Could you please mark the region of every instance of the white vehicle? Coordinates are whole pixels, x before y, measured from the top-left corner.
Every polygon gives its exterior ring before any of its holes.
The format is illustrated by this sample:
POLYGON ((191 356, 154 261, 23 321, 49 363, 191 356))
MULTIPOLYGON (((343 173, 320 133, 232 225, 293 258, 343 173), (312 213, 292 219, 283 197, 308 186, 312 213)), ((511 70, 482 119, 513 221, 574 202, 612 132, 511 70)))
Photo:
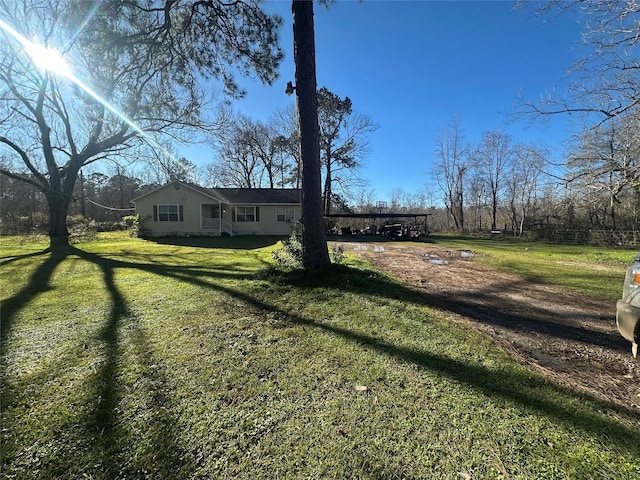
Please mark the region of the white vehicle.
POLYGON ((624 338, 632 342, 632 353, 636 358, 638 350, 638 343, 640 343, 640 253, 635 258, 627 270, 624 283, 622 298, 617 301, 616 308, 616 319, 618 330, 624 338))

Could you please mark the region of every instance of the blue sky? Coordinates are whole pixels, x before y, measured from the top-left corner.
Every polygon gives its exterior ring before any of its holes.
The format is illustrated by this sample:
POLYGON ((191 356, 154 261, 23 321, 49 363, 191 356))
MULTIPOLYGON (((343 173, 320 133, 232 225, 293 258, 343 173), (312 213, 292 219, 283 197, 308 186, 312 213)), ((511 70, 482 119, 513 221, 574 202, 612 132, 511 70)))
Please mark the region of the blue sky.
MULTIPOLYGON (((429 190, 437 193, 437 187, 431 176, 436 137, 439 129, 446 127, 456 115, 468 140, 477 144, 483 132, 501 128, 511 134, 515 141, 542 143, 553 148, 560 156, 561 142, 569 137, 575 126, 570 125, 567 118, 554 119, 547 125, 530 125, 527 121, 510 122, 506 114, 518 105, 518 94, 535 99, 552 90, 562 91, 566 80, 566 71, 578 57, 581 28, 569 15, 546 23, 529 11, 513 10, 511 1, 369 1, 336 1, 327 9, 315 4, 316 59, 318 88, 324 86, 338 95, 351 97, 355 111, 369 116, 381 127, 369 136, 371 149, 361 173, 379 200, 388 200, 393 189, 401 189, 408 193, 429 190)), ((291 3, 283 0, 266 2, 265 10, 282 15, 281 44, 285 51, 280 77, 272 87, 266 87, 246 79, 237 79, 248 92, 247 97, 233 104, 238 111, 256 120, 267 120, 275 110, 294 101, 284 94, 286 82, 294 79, 291 3)), ((188 155, 189 159, 199 164, 211 163, 211 155, 201 151, 198 158, 188 155)))

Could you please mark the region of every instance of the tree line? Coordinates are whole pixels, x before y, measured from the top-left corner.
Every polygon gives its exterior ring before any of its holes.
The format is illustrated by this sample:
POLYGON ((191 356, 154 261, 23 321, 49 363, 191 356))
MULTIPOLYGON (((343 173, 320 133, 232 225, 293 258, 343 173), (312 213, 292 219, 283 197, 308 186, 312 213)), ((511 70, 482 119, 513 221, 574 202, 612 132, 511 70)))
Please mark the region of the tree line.
POLYGON ((640 82, 640 65, 635 49, 640 39, 640 8, 636 2, 602 1, 569 1, 552 0, 533 5, 528 2, 517 2, 521 8, 532 8, 533 14, 552 21, 560 15, 572 14, 584 24, 583 39, 586 55, 569 68, 570 83, 565 91, 549 93, 536 102, 523 97, 516 112, 517 117, 538 121, 558 115, 572 115, 582 126, 558 164, 551 160, 553 153, 548 148, 520 144, 500 130, 486 132, 475 146, 466 141, 459 120, 455 119, 439 133, 436 142, 434 174, 443 197, 448 221, 453 228, 460 231, 507 230, 518 236, 533 231, 545 239, 562 230, 575 233, 574 237, 588 240, 590 233, 603 232, 610 243, 636 243, 640 208, 640 116, 638 86, 640 82))
MULTIPOLYGON (((127 168, 122 161, 112 166, 113 174, 108 175, 88 167, 86 175, 81 171, 71 196, 68 215, 80 215, 98 222, 113 222, 131 207, 130 202, 135 197, 169 182, 178 180, 195 183, 207 187, 252 188, 301 188, 302 184, 298 129, 295 107, 291 105, 275 112, 267 122, 254 120, 240 113, 224 112, 220 114, 216 132, 210 136, 209 143, 215 153, 213 161, 200 168, 186 158, 176 158, 168 145, 159 154, 146 156, 143 162, 134 162, 127 168)), ((349 97, 341 98, 323 86, 317 91, 322 185, 323 213, 329 213, 350 203, 351 188, 360 183, 359 168, 368 148, 367 134, 378 127, 369 117, 356 113, 349 97)), ((2 214, 4 229, 13 232, 36 229, 48 224, 40 212, 46 211, 46 195, 30 183, 28 172, 23 172, 24 178, 2 177, 4 208, 2 214)))
MULTIPOLYGON (((294 105, 276 111, 267 122, 253 120, 239 113, 211 142, 216 159, 205 168, 204 183, 213 186, 248 188, 301 188, 302 161, 300 157, 298 125, 294 105)), ((329 213, 351 201, 353 187, 363 183, 360 173, 360 168, 369 148, 368 134, 379 128, 370 117, 356 112, 349 96, 342 98, 323 86, 317 92, 317 111, 318 119, 323 213, 329 213)))
MULTIPOLYGON (((129 207, 129 199, 164 182, 178 179, 213 186, 266 187, 300 187, 304 164, 298 126, 301 120, 291 108, 277 112, 265 123, 214 106, 215 99, 201 80, 219 80, 228 99, 244 95, 232 77, 234 71, 255 76, 268 85, 274 81, 283 56, 278 44, 279 16, 265 14, 257 1, 237 2, 106 2, 98 9, 71 1, 33 2, 34 9, 12 1, 0 0, 5 15, 0 33, 0 86, 2 91, 0 141, 3 228, 12 223, 36 225, 35 217, 47 210, 50 236, 66 242, 68 213, 106 220, 129 207), (205 139, 215 146, 216 160, 200 171, 187 159, 177 159, 170 143, 205 139), (57 46, 73 62, 74 76, 41 67, 30 39, 38 37, 47 56, 56 53, 47 46, 57 46), (92 29, 76 29, 90 18, 92 29), (90 85, 77 78, 93 79, 90 85)), ((487 131, 476 145, 466 141, 458 119, 442 129, 435 140, 433 184, 414 194, 394 191, 388 208, 432 212, 432 227, 462 231, 508 231, 516 235, 561 229, 620 231, 638 230, 638 88, 640 70, 634 50, 640 36, 639 8, 634 1, 550 1, 523 6, 536 9, 534 14, 551 19, 571 11, 584 21, 584 41, 590 52, 570 70, 575 81, 562 95, 550 94, 541 101, 522 99, 519 115, 535 119, 569 113, 582 120, 584 128, 560 166, 551 164, 547 148, 519 143, 501 130, 487 131)), ((314 78, 313 117, 317 120, 322 212, 381 210, 359 172, 368 148, 368 135, 378 127, 370 118, 356 113, 349 97, 342 98, 323 87, 316 91, 314 78)), ((313 35, 313 25, 300 25, 293 31, 313 35)), ((300 111, 299 85, 296 95, 300 111)))
MULTIPOLYGON (((431 231, 504 232, 515 236, 534 235, 547 239, 589 241, 591 232, 608 232, 608 240, 620 243, 635 242, 640 219, 640 140, 635 117, 631 116, 585 130, 575 141, 561 165, 552 165, 549 149, 519 142, 502 130, 486 131, 476 145, 466 139, 460 120, 456 118, 439 132, 434 141, 432 181, 422 191, 409 193, 397 188, 390 192, 389 201, 382 206, 374 193, 358 183, 358 167, 366 146, 366 134, 376 126, 368 117, 354 116, 349 97, 340 98, 323 87, 318 91, 319 105, 332 105, 320 115, 324 213, 351 212, 430 213, 429 223, 431 231), (552 237, 565 231, 564 237, 552 237)), ((180 180, 206 186, 300 188, 300 163, 296 140, 297 130, 293 107, 275 112, 268 122, 255 121, 243 115, 230 116, 215 141, 217 158, 201 169, 186 159, 159 157, 145 160, 143 169, 133 164, 130 171, 117 163, 110 175, 99 172, 80 172, 68 213, 106 225, 118 223, 130 211, 132 199, 171 181, 180 180)), ((3 233, 21 233, 47 230, 46 197, 28 182, 1 176, 3 233)))

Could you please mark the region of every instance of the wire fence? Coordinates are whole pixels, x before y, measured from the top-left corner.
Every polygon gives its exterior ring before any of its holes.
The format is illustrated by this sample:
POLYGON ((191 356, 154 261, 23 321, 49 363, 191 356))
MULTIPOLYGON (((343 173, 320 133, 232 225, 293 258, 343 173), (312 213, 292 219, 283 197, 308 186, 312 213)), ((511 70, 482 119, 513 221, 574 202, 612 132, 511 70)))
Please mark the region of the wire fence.
POLYGON ((545 229, 530 232, 531 238, 552 243, 604 246, 636 247, 640 246, 640 230, 636 231, 608 230, 599 230, 591 229, 587 230, 575 229, 545 229))

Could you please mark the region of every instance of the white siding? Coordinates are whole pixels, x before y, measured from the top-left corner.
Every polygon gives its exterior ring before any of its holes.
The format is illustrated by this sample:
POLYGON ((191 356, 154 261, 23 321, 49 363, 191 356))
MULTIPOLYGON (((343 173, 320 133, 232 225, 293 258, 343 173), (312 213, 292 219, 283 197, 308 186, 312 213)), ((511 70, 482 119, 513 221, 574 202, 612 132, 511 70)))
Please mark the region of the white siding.
MULTIPOLYGON (((136 213, 140 215, 140 221, 145 235, 154 237, 165 236, 206 235, 219 234, 219 231, 208 228, 202 228, 202 205, 209 205, 216 204, 216 200, 190 187, 179 184, 170 184, 135 200, 136 213), (154 220, 154 205, 183 205, 183 221, 173 222, 160 221, 154 220)), ((277 207, 293 207, 295 211, 294 220, 299 219, 301 210, 299 204, 266 205, 262 204, 243 204, 237 206, 257 206, 259 210, 259 221, 253 222, 232 222, 233 206, 222 204, 221 208, 222 218, 231 223, 234 235, 289 235, 295 223, 278 222, 276 217, 277 207)))

